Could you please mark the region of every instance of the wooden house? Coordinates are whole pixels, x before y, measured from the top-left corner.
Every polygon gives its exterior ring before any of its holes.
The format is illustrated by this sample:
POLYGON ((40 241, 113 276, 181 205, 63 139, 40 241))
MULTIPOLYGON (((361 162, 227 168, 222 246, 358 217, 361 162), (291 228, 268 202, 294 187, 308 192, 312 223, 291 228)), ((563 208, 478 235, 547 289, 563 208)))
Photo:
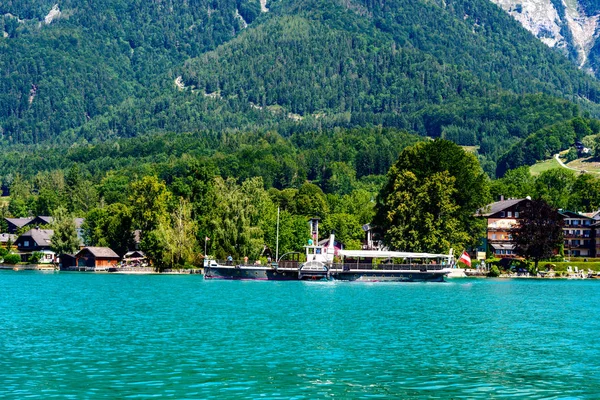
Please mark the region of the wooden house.
POLYGON ((75 256, 77 262, 77 266, 79 269, 86 268, 84 269, 99 270, 108 269, 116 266, 120 259, 120 258, 112 249, 105 247, 83 247, 75 256))

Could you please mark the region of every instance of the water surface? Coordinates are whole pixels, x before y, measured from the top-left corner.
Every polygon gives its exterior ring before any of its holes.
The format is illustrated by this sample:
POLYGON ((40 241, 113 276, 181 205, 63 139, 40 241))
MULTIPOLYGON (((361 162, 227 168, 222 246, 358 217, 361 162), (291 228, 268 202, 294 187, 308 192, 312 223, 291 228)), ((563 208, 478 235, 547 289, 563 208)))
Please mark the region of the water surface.
POLYGON ((0 398, 291 398, 510 398, 600 398, 600 351, 596 343, 600 328, 600 281, 494 280, 455 280, 444 283, 251 282, 204 281, 201 276, 151 276, 0 271, 0 398))

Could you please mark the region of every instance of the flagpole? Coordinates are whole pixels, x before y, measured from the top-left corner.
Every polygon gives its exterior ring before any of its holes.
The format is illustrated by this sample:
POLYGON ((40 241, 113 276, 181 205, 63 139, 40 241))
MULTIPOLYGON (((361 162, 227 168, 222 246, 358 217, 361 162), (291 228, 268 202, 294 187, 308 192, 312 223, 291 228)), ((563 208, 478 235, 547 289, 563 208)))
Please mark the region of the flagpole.
POLYGON ((279 260, 278 253, 279 243, 278 245, 279 235, 279 223, 280 211, 280 207, 278 207, 277 217, 277 221, 276 238, 276 257, 275 259, 277 263, 279 260))
POLYGON ((205 237, 205 250, 204 257, 206 260, 207 256, 207 240, 208 242, 206 235, 205 237))

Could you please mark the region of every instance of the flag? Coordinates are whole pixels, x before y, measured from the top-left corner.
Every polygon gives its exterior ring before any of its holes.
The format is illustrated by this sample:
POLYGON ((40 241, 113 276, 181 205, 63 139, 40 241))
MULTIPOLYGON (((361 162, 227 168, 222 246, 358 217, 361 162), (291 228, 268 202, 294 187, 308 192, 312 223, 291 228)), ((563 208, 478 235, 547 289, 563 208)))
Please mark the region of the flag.
POLYGON ((209 241, 211 239, 209 237, 205 237, 205 241, 209 241))
POLYGON ((464 250, 462 254, 457 261, 462 262, 470 267, 471 267, 471 259, 467 252, 465 251, 464 250))

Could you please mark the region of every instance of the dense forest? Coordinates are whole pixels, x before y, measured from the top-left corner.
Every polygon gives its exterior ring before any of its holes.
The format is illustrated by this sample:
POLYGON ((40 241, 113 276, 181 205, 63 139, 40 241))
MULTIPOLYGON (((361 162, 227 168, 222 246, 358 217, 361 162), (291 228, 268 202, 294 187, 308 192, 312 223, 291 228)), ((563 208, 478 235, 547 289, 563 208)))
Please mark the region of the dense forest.
POLYGON ((270 1, 264 11, 257 0, 140 2, 132 0, 88 1, 66 0, 53 9, 55 2, 17 0, 0 3, 0 70, 0 131, 5 168, 14 165, 14 152, 27 153, 34 159, 49 146, 59 153, 74 144, 118 143, 123 138, 152 135, 186 134, 199 136, 201 132, 220 132, 224 135, 270 130, 287 138, 296 134, 341 128, 381 126, 404 130, 422 136, 446 138, 463 145, 475 146, 486 173, 495 175, 497 161, 512 144, 545 127, 580 116, 598 116, 599 84, 595 79, 577 70, 564 58, 547 48, 488 0, 420 1, 397 0, 384 2, 364 0, 324 2, 320 0, 270 1))

